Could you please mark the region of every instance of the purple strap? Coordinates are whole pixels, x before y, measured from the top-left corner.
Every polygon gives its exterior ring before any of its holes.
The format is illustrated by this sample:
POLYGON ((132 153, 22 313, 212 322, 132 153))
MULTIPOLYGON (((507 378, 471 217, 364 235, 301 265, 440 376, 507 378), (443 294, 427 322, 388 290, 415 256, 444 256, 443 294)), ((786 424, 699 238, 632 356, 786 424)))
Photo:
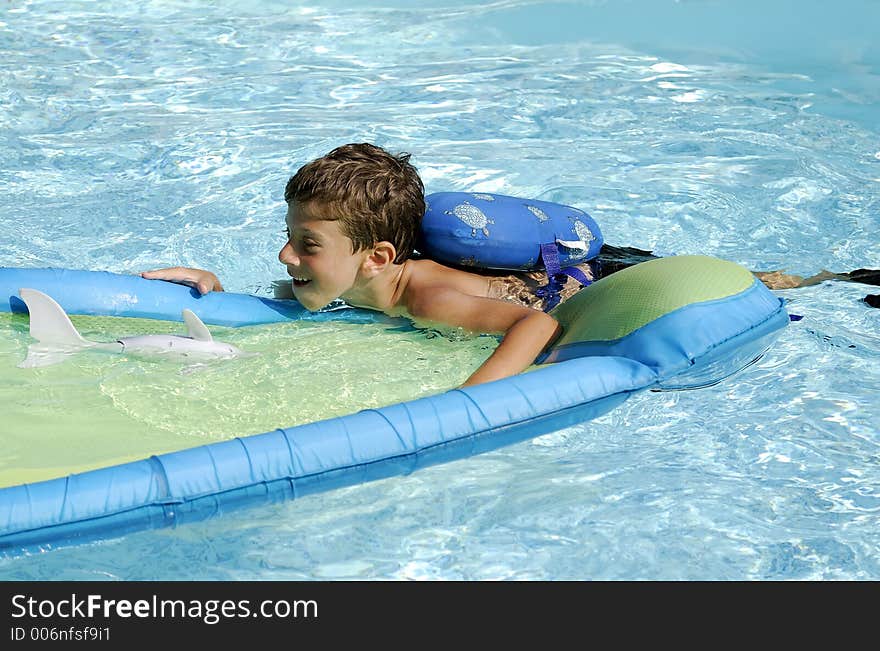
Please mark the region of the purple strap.
POLYGON ((559 293, 563 286, 564 281, 562 277, 566 275, 575 279, 585 287, 593 282, 579 269, 575 267, 560 268, 557 245, 553 243, 545 243, 540 246, 543 262, 548 275, 548 281, 547 285, 537 290, 535 295, 545 299, 544 312, 548 311, 557 305, 561 299, 559 293))

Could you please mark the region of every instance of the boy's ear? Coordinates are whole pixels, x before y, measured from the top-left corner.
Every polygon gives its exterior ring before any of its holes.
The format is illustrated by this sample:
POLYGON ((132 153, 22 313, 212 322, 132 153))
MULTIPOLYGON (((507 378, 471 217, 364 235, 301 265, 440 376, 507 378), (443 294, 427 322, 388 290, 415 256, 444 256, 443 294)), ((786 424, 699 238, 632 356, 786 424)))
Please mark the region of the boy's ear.
POLYGON ((377 273, 385 269, 393 262, 397 255, 396 249, 392 243, 385 241, 381 241, 374 245, 365 259, 364 264, 364 270, 369 273, 377 273))

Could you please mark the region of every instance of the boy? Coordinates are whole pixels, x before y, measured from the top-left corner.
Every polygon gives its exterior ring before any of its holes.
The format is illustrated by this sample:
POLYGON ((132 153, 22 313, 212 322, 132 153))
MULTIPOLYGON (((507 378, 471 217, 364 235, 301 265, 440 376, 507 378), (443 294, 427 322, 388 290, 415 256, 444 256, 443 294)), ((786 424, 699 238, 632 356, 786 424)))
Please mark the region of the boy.
MULTIPOLYGON (((389 315, 409 317, 420 326, 436 323, 482 333, 505 335, 496 350, 463 384, 467 386, 511 376, 526 369, 562 332, 558 323, 541 309, 547 299, 541 290, 548 280, 545 272, 501 276, 456 269, 425 259, 414 259, 413 252, 425 208, 423 184, 408 154, 393 155, 378 147, 367 143, 344 145, 300 168, 285 187, 287 242, 277 256, 292 279, 293 296, 308 310, 317 310, 338 298, 353 306, 381 311, 389 315)), ((184 283, 197 287, 201 293, 224 290, 216 276, 209 271, 177 267, 141 273, 143 277, 184 283)), ((645 251, 604 247, 598 264, 581 265, 581 269, 591 278, 655 257, 645 251)), ((761 279, 772 288, 798 286, 802 279, 772 273, 761 279)), ((581 287, 570 278, 561 285, 560 296, 565 299, 581 287)))

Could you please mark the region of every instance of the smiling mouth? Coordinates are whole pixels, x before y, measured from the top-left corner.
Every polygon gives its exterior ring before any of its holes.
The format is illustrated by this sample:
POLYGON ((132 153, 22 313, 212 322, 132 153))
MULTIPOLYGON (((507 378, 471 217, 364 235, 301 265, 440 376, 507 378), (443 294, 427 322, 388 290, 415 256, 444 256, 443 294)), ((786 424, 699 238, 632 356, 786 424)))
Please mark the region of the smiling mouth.
POLYGON ((293 276, 292 279, 293 285, 296 287, 302 287, 306 285, 312 281, 310 279, 300 278, 293 276))

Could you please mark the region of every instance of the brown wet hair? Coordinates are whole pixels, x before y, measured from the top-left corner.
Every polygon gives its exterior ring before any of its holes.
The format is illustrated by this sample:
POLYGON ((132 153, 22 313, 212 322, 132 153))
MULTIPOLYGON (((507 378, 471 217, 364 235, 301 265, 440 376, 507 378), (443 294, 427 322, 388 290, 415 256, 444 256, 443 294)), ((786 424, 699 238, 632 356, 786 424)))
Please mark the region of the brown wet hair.
POLYGON ((397 253, 394 262, 401 263, 412 256, 425 208, 424 187, 416 169, 410 162, 410 153, 393 154, 377 146, 367 143, 355 143, 337 147, 327 154, 302 166, 287 183, 284 196, 286 203, 318 204, 326 209, 323 213, 328 220, 339 221, 342 232, 352 240, 354 252, 367 249, 381 241, 388 241, 394 245, 397 253))

